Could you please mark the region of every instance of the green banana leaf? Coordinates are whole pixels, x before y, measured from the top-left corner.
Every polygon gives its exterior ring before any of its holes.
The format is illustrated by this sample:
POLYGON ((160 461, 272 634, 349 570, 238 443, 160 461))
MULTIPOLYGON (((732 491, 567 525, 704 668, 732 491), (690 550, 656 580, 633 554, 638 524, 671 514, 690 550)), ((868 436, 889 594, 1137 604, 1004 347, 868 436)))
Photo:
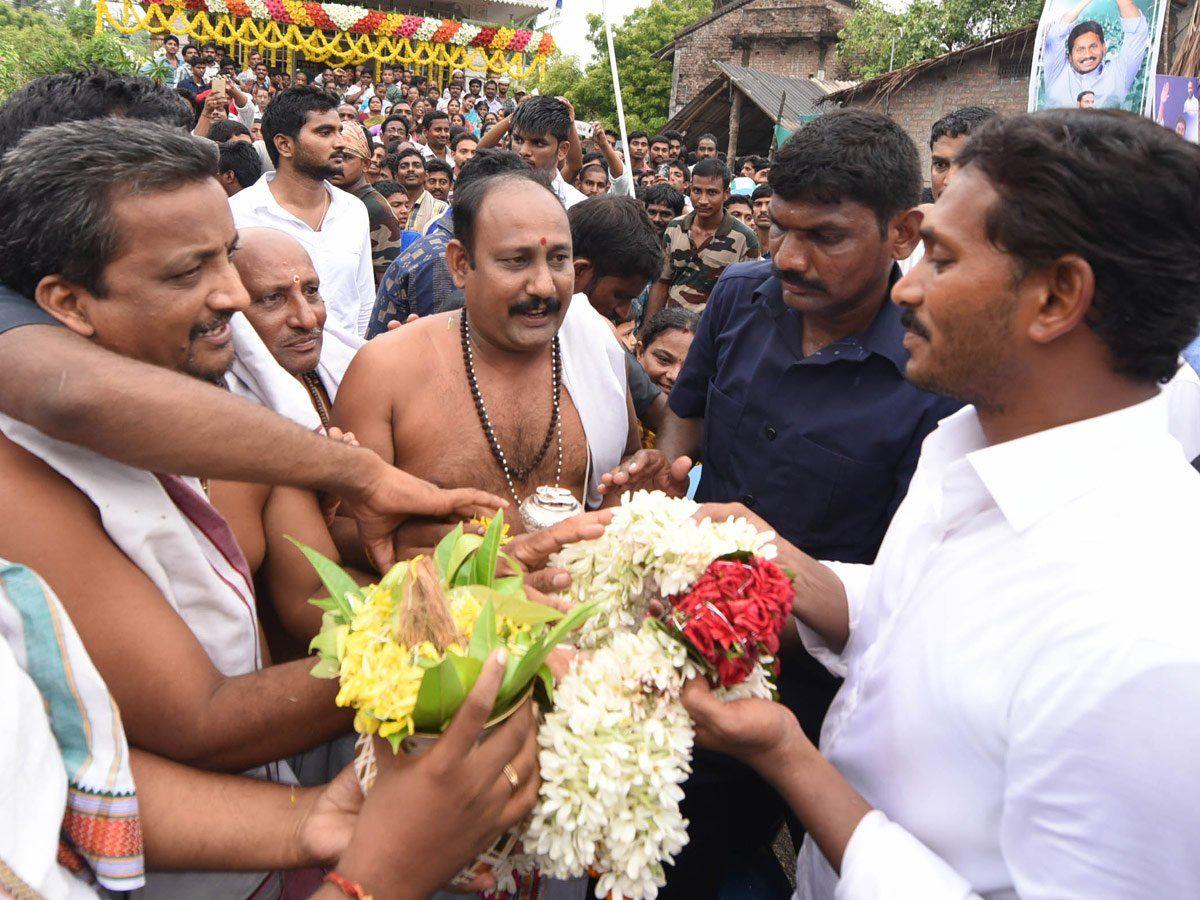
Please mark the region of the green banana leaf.
MULTIPOLYGON (((349 597, 359 593, 359 588, 355 581, 338 565, 317 551, 303 544, 290 536, 285 535, 286 539, 293 543, 306 557, 331 595, 329 599, 335 606, 344 623, 348 624, 352 616, 349 597)), ((324 610, 330 609, 324 602, 310 601, 324 610)))
POLYGON ((498 695, 497 707, 501 709, 518 696, 537 673, 551 652, 561 641, 565 635, 579 626, 598 611, 602 601, 595 601, 575 607, 526 652, 515 666, 508 667, 498 695))
POLYGON ((482 660, 450 654, 442 662, 426 671, 421 683, 413 713, 413 721, 417 730, 434 733, 439 732, 447 725, 473 686, 482 668, 482 660))
POLYGON ((468 655, 482 662, 486 661, 491 652, 499 645, 500 641, 497 631, 495 608, 490 600, 483 604, 470 640, 468 655))

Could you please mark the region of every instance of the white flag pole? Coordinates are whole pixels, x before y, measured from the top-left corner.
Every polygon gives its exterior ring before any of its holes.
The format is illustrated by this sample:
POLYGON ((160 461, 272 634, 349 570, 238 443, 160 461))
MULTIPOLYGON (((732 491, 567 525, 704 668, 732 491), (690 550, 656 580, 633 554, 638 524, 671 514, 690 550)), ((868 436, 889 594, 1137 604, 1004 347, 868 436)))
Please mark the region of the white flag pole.
POLYGON ((602 16, 605 30, 609 60, 617 110, 618 123, 622 146, 624 150, 626 171, 630 176, 627 182, 629 196, 635 196, 632 174, 629 169, 630 161, 626 124, 623 107, 622 95, 614 49, 611 25, 608 12, 607 0, 601 0, 602 16))

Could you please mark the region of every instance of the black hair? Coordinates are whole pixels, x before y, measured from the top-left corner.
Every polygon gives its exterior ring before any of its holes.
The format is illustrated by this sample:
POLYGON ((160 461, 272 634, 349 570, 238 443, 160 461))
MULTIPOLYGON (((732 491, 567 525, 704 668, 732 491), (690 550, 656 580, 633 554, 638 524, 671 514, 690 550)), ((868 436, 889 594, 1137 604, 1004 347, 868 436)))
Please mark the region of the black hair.
POLYGON ((1095 94, 1093 90, 1084 90, 1079 93, 1076 98, 1076 102, 1079 102, 1083 96, 1091 94, 1094 98, 1095 94))
POLYGON ((682 158, 668 160, 667 164, 669 168, 674 168, 682 171, 685 183, 689 181, 691 173, 687 161, 682 158))
POLYGON ((484 83, 485 88, 489 83, 495 86, 498 86, 496 79, 488 78, 484 83))
POLYGON ((388 124, 394 121, 401 122, 404 126, 406 134, 409 132, 410 126, 409 122, 404 116, 397 114, 391 114, 385 118, 380 127, 380 136, 385 131, 388 124))
POLYGON ((153 122, 103 116, 81 129, 72 120, 28 131, 4 156, 0 177, 0 280, 29 299, 42 279, 55 273, 104 297, 104 270, 123 248, 119 217, 113 215, 113 203, 136 196, 175 190, 184 185, 204 182, 218 173, 218 149, 214 143, 153 122), (47 148, 72 146, 72 154, 47 152, 47 148))
POLYGON ((511 118, 511 132, 524 137, 531 138, 546 135, 552 136, 560 143, 565 142, 569 137, 571 121, 570 113, 566 104, 554 97, 542 95, 528 99, 516 109, 511 118))
POLYGON ((648 281, 662 270, 663 252, 658 242, 657 233, 642 204, 635 199, 627 196, 601 195, 574 204, 568 212, 572 235, 573 255, 575 259, 588 259, 597 278, 633 274, 648 281))
POLYGON ((672 209, 676 216, 682 215, 685 204, 684 194, 672 186, 664 183, 655 185, 647 189, 641 199, 645 206, 652 204, 666 206, 672 209))
POLYGON ((759 156, 753 156, 750 161, 753 168, 756 173, 772 167, 772 162, 767 158, 759 156))
POLYGON ((55 74, 37 78, 12 93, 0 109, 0 156, 16 145, 23 135, 34 128, 69 121, 82 121, 117 115, 124 118, 155 122, 190 131, 194 126, 196 107, 193 98, 187 106, 175 91, 148 78, 118 74, 106 68, 55 74))
POLYGON ((435 157, 426 161, 426 171, 428 175, 437 172, 442 172, 448 176, 452 185, 454 182, 454 167, 444 160, 435 157))
POLYGON ((643 138, 649 140, 649 133, 643 130, 637 130, 628 133, 628 140, 631 141, 638 138, 643 138))
POLYGON ((218 144, 219 152, 219 173, 232 172, 242 188, 251 187, 262 175, 262 163, 258 152, 253 145, 242 141, 226 141, 218 144))
POLYGON ((661 132, 664 137, 668 138, 668 142, 675 140, 682 142, 684 138, 683 133, 677 130, 668 129, 661 132))
POLYGON ((1107 347, 1116 373, 1144 382, 1167 382, 1176 372, 1179 354, 1200 330, 1200 197, 1200 149, 1147 119, 1123 111, 1062 109, 993 120, 973 135, 959 155, 960 167, 979 171, 999 195, 985 216, 989 241, 1018 261, 1022 274, 1072 253, 1081 256, 1093 270, 1095 286, 1092 306, 1086 321, 1107 347))
POLYGON ((714 158, 707 158, 699 161, 692 170, 691 175, 692 180, 702 177, 716 177, 720 179, 724 188, 728 189, 730 182, 730 172, 723 162, 714 158))
POLYGON ((423 169, 426 165, 425 160, 421 153, 414 147, 410 146, 396 152, 387 154, 384 159, 383 165, 391 171, 395 173, 400 162, 404 159, 414 155, 420 159, 423 169))
POLYGON ((279 154, 275 142, 275 136, 282 135, 296 140, 310 113, 333 111, 343 104, 320 89, 312 86, 293 86, 278 92, 271 101, 263 115, 261 125, 264 142, 272 165, 279 166, 279 154))
MULTIPOLYGON (((456 181, 456 186, 459 191, 468 184, 479 179, 508 172, 530 171, 528 166, 518 154, 498 148, 485 148, 477 151, 475 155, 461 166, 456 181)), ((545 183, 542 174, 534 172, 539 183, 545 183)))
POLYGON ((1093 33, 1097 35, 1102 43, 1106 41, 1104 30, 1100 23, 1094 20, 1086 20, 1076 24, 1069 33, 1065 46, 1065 52, 1068 58, 1073 50, 1074 44, 1079 37, 1088 33, 1093 33))
POLYGON ((606 181, 611 181, 611 176, 607 168, 601 160, 593 160, 592 161, 584 162, 576 176, 576 181, 580 180, 584 172, 590 169, 598 171, 604 175, 606 181))
MULTIPOLYGON (((482 177, 469 178, 457 188, 451 209, 455 238, 463 244, 472 266, 474 265, 475 229, 479 214, 488 196, 495 188, 510 184, 521 184, 527 192, 541 187, 558 201, 557 195, 549 188, 549 179, 539 176, 522 161, 520 170, 507 170, 482 177)), ((478 154, 471 162, 479 159, 478 154)))
POLYGON ((773 196, 775 190, 767 183, 757 185, 751 196, 751 200, 754 201, 764 198, 769 198, 773 196))
POLYGON ((604 155, 598 151, 591 151, 582 155, 582 166, 592 162, 604 162, 604 155))
POLYGON ((444 111, 434 109, 424 116, 422 122, 422 128, 427 131, 430 127, 432 123, 440 119, 445 119, 449 122, 449 114, 444 111))
POLYGON ((168 34, 163 37, 162 42, 165 46, 166 41, 174 41, 178 45, 181 43, 179 39, 176 35, 172 34, 168 34))
POLYGON ((955 110, 945 115, 933 124, 930 134, 930 148, 939 139, 943 137, 954 138, 969 134, 986 121, 996 116, 996 112, 988 108, 976 106, 967 106, 955 110))
POLYGON ((800 127, 779 150, 768 179, 776 195, 787 201, 806 201, 827 204, 849 201, 868 206, 875 214, 882 234, 893 217, 917 204, 922 182, 918 150, 910 137, 895 121, 882 113, 860 109, 842 109, 822 115, 800 127))
POLYGON ((371 186, 385 199, 397 193, 406 193, 404 186, 400 182, 390 179, 382 179, 376 182, 371 186))
POLYGON ((669 147, 670 141, 666 135, 659 133, 650 138, 649 144, 652 146, 656 143, 666 143, 669 147))
POLYGON ((451 138, 450 144, 451 150, 456 150, 461 143, 468 140, 478 143, 479 138, 468 130, 464 129, 459 133, 451 138))
POLYGON ((207 137, 217 143, 222 143, 230 140, 236 136, 250 137, 250 130, 240 121, 231 117, 211 123, 207 137))
POLYGON ((739 194, 731 194, 725 203, 726 210, 731 206, 737 204, 742 204, 753 210, 753 204, 752 199, 749 195, 739 194))
POLYGON ((649 319, 643 326, 638 336, 639 341, 643 349, 648 349, 650 345, 665 333, 670 331, 677 330, 695 334, 699 324, 700 316, 692 311, 682 308, 667 308, 661 310, 649 319))

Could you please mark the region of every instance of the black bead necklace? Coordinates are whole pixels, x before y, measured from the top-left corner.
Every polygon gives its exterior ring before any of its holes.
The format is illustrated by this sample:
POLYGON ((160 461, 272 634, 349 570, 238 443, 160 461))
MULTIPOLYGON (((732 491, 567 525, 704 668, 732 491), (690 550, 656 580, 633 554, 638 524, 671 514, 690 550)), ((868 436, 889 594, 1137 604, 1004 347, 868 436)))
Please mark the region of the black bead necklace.
POLYGON ((562 434, 560 416, 560 401, 562 374, 561 351, 557 334, 552 341, 552 413, 546 436, 537 454, 528 466, 519 468, 511 466, 494 432, 478 383, 474 367, 468 319, 465 308, 461 314, 461 336, 464 364, 472 396, 480 423, 493 455, 505 477, 507 485, 516 505, 520 506, 521 501, 516 490, 516 483, 526 481, 542 462, 557 432, 557 462, 555 486, 560 484, 563 460, 562 434))

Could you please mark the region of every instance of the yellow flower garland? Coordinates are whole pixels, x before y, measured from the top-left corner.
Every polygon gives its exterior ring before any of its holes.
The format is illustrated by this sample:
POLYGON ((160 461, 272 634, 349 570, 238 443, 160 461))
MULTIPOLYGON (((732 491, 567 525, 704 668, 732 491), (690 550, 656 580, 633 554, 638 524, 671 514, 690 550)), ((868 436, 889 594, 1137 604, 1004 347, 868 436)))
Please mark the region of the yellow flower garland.
MULTIPOLYGON (((239 18, 226 13, 217 15, 214 22, 205 11, 189 13, 179 9, 170 17, 158 3, 149 4, 145 14, 140 14, 132 4, 126 5, 120 18, 114 16, 106 2, 96 4, 96 34, 101 33, 106 26, 126 36, 143 31, 155 34, 184 33, 199 43, 211 41, 228 46, 236 44, 274 51, 302 52, 309 62, 341 67, 375 61, 382 64, 479 70, 520 80, 545 72, 546 60, 545 54, 537 54, 528 63, 523 53, 494 49, 506 46, 515 31, 509 28, 500 28, 488 49, 356 34, 338 31, 331 38, 323 31, 314 29, 305 34, 297 24, 289 24, 284 31, 276 21, 258 22, 250 18, 239 18)), ((310 21, 301 4, 288 4, 289 12, 296 18, 310 21)))

